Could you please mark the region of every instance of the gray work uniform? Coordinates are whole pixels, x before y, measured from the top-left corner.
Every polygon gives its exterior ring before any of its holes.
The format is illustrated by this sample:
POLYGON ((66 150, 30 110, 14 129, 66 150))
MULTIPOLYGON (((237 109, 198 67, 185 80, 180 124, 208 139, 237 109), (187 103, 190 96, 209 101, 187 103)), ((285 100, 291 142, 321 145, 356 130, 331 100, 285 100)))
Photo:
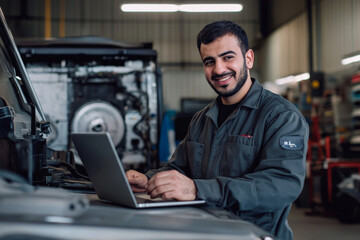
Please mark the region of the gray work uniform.
POLYGON ((177 148, 168 165, 164 168, 148 172, 146 176, 150 177, 157 172, 169 169, 177 169, 194 180, 197 190, 197 198, 206 200, 208 206, 227 209, 243 219, 253 223, 282 239, 292 239, 292 233, 286 220, 293 201, 297 199, 302 189, 305 176, 307 144, 309 133, 308 125, 302 115, 294 105, 282 97, 264 89, 258 81, 252 79, 253 83, 249 91, 237 107, 219 128, 217 124, 218 112, 219 112, 217 99, 195 115, 190 123, 187 135, 177 148))

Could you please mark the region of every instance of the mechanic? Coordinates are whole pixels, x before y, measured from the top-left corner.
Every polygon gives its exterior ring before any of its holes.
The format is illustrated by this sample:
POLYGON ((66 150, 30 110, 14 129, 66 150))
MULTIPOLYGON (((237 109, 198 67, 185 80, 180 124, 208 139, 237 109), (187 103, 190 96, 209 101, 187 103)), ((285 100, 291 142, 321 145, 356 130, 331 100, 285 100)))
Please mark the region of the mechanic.
POLYGON ((145 174, 132 170, 127 171, 127 177, 134 192, 145 191, 154 198, 159 196, 165 199, 187 200, 204 199, 209 207, 225 208, 243 219, 255 224, 281 239, 292 239, 292 232, 287 222, 287 218, 293 201, 296 200, 302 190, 305 176, 307 144, 309 132, 307 123, 302 115, 294 105, 281 96, 264 89, 258 81, 250 77, 250 71, 254 63, 254 53, 248 46, 248 41, 245 31, 235 23, 227 21, 217 21, 205 26, 197 36, 197 44, 203 64, 206 79, 218 96, 212 103, 194 115, 185 138, 178 146, 167 165, 159 169, 151 170, 145 174))

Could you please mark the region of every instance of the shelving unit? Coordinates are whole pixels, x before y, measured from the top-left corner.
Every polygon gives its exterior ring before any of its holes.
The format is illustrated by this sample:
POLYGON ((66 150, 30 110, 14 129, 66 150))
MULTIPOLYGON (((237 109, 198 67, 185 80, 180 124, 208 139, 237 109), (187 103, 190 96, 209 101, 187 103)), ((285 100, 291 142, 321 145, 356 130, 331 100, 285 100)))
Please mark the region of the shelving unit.
POLYGON ((353 107, 351 115, 352 117, 352 132, 351 137, 349 141, 350 144, 349 149, 351 153, 356 154, 360 157, 360 72, 359 72, 353 76, 351 80, 352 85, 351 90, 351 94, 353 107))

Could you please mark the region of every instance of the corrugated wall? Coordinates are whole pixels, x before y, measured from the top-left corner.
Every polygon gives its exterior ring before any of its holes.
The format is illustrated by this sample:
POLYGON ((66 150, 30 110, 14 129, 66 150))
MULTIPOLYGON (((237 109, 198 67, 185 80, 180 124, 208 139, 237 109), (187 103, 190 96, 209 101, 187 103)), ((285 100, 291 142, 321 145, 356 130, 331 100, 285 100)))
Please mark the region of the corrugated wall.
POLYGON ((198 58, 195 41, 198 31, 206 24, 214 20, 227 19, 241 24, 248 32, 250 40, 253 40, 258 33, 259 29, 258 16, 258 1, 249 0, 245 1, 238 1, 243 3, 245 10, 240 13, 137 13, 125 13, 120 11, 120 6, 123 1, 117 0, 108 0, 104 1, 94 0, 52 0, 53 20, 53 36, 57 36, 59 12, 61 1, 64 1, 66 6, 66 36, 85 35, 98 35, 111 38, 119 41, 132 42, 154 42, 154 48, 158 51, 160 63, 190 63, 194 62, 198 63, 198 58))
POLYGON ((301 14, 301 15, 287 24, 275 31, 264 43, 260 49, 255 52, 255 61, 257 61, 257 68, 261 69, 260 74, 260 82, 272 81, 271 82, 278 78, 287 76, 291 74, 297 74, 309 71, 308 70, 308 36, 306 14, 301 14))
MULTIPOLYGON (((319 46, 316 46, 316 39, 314 39, 314 54, 320 54, 314 56, 314 69, 323 72, 328 75, 332 75, 338 78, 342 78, 346 75, 352 74, 358 70, 359 64, 355 64, 347 66, 341 66, 341 60, 344 56, 360 50, 360 0, 319 0, 320 11, 313 10, 313 20, 314 38, 320 37, 319 46), (319 19, 321 23, 316 24, 316 14, 320 14, 319 19)), ((261 81, 273 81, 278 78, 290 75, 309 71, 308 46, 308 37, 307 15, 305 12, 273 33, 256 52, 257 69, 261 69, 260 75, 261 81)))
POLYGON ((356 64, 348 66, 341 66, 341 60, 345 55, 353 53, 360 50, 360 0, 325 0, 321 2, 321 35, 322 33, 321 58, 323 71, 327 73, 335 73, 339 71, 344 71, 353 69, 355 65, 360 66, 356 64))
MULTIPOLYGON (((239 13, 125 13, 120 11, 121 0, 49 0, 51 7, 51 37, 59 37, 59 24, 61 16, 60 12, 61 6, 65 6, 65 36, 72 36, 96 35, 111 38, 115 40, 127 42, 152 42, 159 55, 159 62, 164 63, 198 63, 198 56, 196 46, 196 36, 200 29, 208 23, 217 20, 226 19, 239 23, 247 32, 251 43, 259 34, 258 0, 246 0, 240 1, 244 6, 244 11, 239 13)), ((25 1, 15 0, 1 4, 15 37, 36 37, 40 38, 44 37, 44 24, 45 0, 27 0, 25 1)), ((174 2, 187 2, 185 1, 171 1, 174 2)), ((200 2, 212 2, 210 1, 197 1, 200 2)), ((152 1, 144 1, 148 3, 152 1)))

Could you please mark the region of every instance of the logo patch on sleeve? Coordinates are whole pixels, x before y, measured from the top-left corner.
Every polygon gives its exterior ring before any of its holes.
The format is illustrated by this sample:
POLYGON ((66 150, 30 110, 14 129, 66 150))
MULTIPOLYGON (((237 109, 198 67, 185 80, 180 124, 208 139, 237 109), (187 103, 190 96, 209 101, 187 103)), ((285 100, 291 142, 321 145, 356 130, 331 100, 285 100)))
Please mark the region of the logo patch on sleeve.
POLYGON ((283 149, 290 150, 299 150, 303 148, 304 142, 304 137, 302 136, 282 136, 280 139, 280 144, 283 149))

